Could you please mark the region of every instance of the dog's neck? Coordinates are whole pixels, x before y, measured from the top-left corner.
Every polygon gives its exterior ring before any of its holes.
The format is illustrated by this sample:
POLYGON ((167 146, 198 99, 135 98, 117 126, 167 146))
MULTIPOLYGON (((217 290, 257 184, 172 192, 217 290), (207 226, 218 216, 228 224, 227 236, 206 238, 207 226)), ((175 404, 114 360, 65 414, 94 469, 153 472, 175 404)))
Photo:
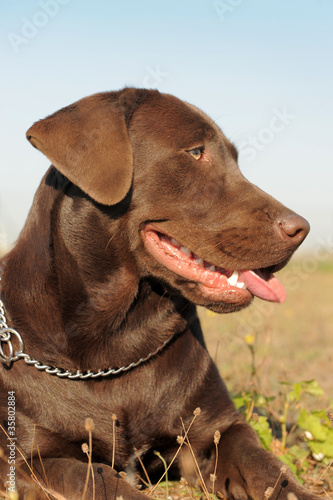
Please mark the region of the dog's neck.
POLYGON ((3 272, 2 293, 10 324, 21 333, 24 340, 26 353, 40 361, 67 369, 95 370, 126 365, 154 351, 171 335, 185 330, 195 317, 195 307, 182 297, 167 290, 148 278, 140 279, 135 262, 123 259, 125 242, 118 230, 119 221, 115 221, 114 238, 109 242, 110 237, 101 231, 96 233, 96 228, 99 222, 95 210, 86 215, 92 218, 91 231, 87 231, 85 245, 75 248, 75 220, 72 228, 64 215, 68 207, 73 201, 52 188, 42 183, 24 229, 16 246, 7 257, 3 272), (99 249, 104 248, 102 238, 108 246, 107 257, 103 259, 98 255, 99 249), (96 269, 88 269, 92 259, 96 269), (54 316, 54 311, 59 311, 58 315, 54 316))

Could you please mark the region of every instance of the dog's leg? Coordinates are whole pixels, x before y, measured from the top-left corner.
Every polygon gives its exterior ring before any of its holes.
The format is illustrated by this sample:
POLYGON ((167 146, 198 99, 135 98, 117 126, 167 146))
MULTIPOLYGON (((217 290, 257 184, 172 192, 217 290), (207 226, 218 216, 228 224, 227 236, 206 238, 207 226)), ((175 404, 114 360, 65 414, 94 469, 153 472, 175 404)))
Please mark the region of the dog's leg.
POLYGON ((46 496, 36 480, 44 487, 46 492, 51 493, 58 493, 67 500, 82 500, 85 491, 84 499, 89 500, 94 498, 97 500, 116 500, 119 496, 124 500, 141 500, 147 497, 138 491, 133 487, 112 468, 104 464, 93 464, 94 482, 90 471, 88 486, 85 490, 85 483, 88 469, 88 465, 75 459, 58 458, 54 459, 43 459, 43 468, 39 466, 34 467, 34 474, 35 480, 28 481, 27 478, 32 475, 30 471, 20 477, 18 484, 19 494, 23 496, 27 491, 32 490, 37 494, 36 498, 45 499, 46 496))
POLYGON ((289 469, 271 453, 263 449, 256 434, 250 426, 245 423, 240 422, 233 425, 222 434, 219 445, 217 475, 215 486, 215 491, 221 493, 226 499, 243 500, 249 499, 260 500, 267 498, 271 500, 295 500, 295 496, 299 500, 314 500, 319 498, 300 486, 296 479, 289 469))

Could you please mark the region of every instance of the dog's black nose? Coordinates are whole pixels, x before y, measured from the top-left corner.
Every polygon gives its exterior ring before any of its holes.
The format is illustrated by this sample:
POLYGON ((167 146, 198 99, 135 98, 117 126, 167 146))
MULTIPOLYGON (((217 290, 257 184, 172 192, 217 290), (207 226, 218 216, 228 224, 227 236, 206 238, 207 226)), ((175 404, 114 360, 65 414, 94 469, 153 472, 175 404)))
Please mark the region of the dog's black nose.
POLYGON ((278 222, 281 237, 285 240, 292 246, 296 246, 300 245, 310 231, 310 226, 306 219, 292 212, 281 219, 278 222))

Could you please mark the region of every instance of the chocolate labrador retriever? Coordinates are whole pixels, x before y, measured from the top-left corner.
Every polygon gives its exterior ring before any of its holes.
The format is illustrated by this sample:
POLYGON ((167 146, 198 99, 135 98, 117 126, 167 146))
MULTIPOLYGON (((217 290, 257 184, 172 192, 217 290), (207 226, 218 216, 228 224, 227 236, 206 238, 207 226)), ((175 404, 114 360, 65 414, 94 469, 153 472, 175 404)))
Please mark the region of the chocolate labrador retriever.
MULTIPOLYGON (((170 463, 189 427, 196 407, 202 410, 187 434, 208 491, 216 459, 214 432, 220 431, 215 489, 220 497, 236 500, 274 498, 316 499, 315 495, 302 488, 288 469, 281 474, 282 463, 260 446, 256 435, 237 413, 205 345, 194 305, 200 305, 219 313, 237 311, 249 305, 255 296, 266 301, 283 302, 286 291, 273 274, 284 266, 309 232, 308 222, 244 179, 237 166, 237 151, 217 127, 201 110, 172 96, 153 90, 126 88, 120 91, 102 93, 83 99, 32 125, 26 138, 52 162, 36 194, 29 217, 14 249, 1 262, 1 408, 3 457, 1 463, 2 488, 17 489, 22 496, 36 484, 41 498, 51 498, 55 491, 69 500, 82 498, 87 472, 89 477, 84 498, 138 500, 146 497, 135 485, 144 465, 151 479, 159 476, 161 460, 153 453, 156 449, 170 463), (81 447, 87 440, 86 418, 93 418, 92 468, 87 469, 87 457, 81 447), (127 472, 127 481, 119 472, 127 472)), ((195 483, 197 473, 188 456, 189 447, 184 444, 173 465, 173 471, 195 483)))

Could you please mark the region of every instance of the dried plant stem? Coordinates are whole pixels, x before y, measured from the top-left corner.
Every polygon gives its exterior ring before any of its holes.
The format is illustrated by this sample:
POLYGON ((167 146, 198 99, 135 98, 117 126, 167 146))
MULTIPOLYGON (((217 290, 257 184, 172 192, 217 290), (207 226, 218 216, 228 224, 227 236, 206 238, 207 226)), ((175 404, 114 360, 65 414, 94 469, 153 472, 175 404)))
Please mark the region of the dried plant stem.
POLYGON ((272 490, 272 491, 271 495, 274 492, 277 486, 282 475, 283 474, 287 471, 287 467, 286 465, 282 465, 282 467, 280 469, 280 473, 276 481, 272 490))
POLYGON ((0 490, 0 498, 8 499, 10 498, 7 494, 6 492, 0 490))
POLYGON ((44 478, 46 484, 48 489, 50 489, 46 473, 42 459, 39 448, 38 443, 36 443, 37 451, 40 462, 42 467, 44 478))
POLYGON ((84 452, 87 454, 88 460, 88 466, 86 476, 82 498, 81 500, 84 500, 86 495, 88 486, 90 473, 89 458, 89 452, 88 450, 84 452))
POLYGON ((182 477, 180 479, 180 484, 185 487, 188 494, 192 500, 194 500, 193 492, 192 488, 189 484, 187 480, 182 477))
MULTIPOLYGON (((84 453, 86 453, 88 460, 88 464, 86 476, 83 493, 82 496, 82 500, 84 500, 87 492, 89 481, 90 474, 91 472, 92 478, 93 496, 93 500, 95 500, 95 484, 94 471, 93 469, 90 449, 86 443, 85 442, 82 446, 84 453)), ((90 447, 90 442, 89 445, 90 447)))
POLYGON ((93 500, 95 500, 95 481, 94 472, 92 464, 92 432, 95 428, 93 420, 91 418, 87 418, 85 422, 85 427, 88 432, 89 440, 89 446, 85 442, 82 446, 82 451, 87 454, 88 460, 88 465, 82 500, 84 500, 87 491, 89 480, 90 473, 91 471, 92 480, 93 496, 93 500))
POLYGON ((94 472, 92 464, 92 432, 90 429, 89 434, 89 465, 91 472, 92 477, 93 495, 93 500, 95 500, 95 481, 94 472))
POLYGON ((216 453, 215 456, 215 464, 214 468, 213 479, 212 484, 213 482, 212 491, 213 496, 215 493, 215 484, 217 477, 217 473, 218 455, 218 445, 220 441, 221 435, 219 431, 216 431, 214 434, 214 441, 216 453))
POLYGON ((33 432, 31 448, 31 470, 33 470, 33 451, 35 436, 36 428, 36 424, 34 424, 33 428, 33 432))
MULTIPOLYGON (((144 478, 143 480, 143 477, 138 474, 140 473, 136 473, 136 475, 137 479, 143 483, 147 488, 150 488, 151 486, 150 482, 149 484, 144 478)), ((141 486, 141 484, 139 488, 138 486, 138 490, 141 486)))
POLYGON ((333 464, 333 460, 332 459, 325 469, 321 475, 313 485, 310 491, 312 491, 315 487, 323 478, 326 474, 333 464))
POLYGON ((116 437, 116 423, 117 417, 114 413, 112 416, 113 428, 113 444, 112 457, 112 461, 111 465, 113 469, 114 468, 115 458, 116 437))
POLYGON ((147 480, 147 485, 148 483, 149 487, 152 487, 152 484, 150 480, 149 476, 145 467, 140 456, 138 451, 135 446, 133 446, 134 450, 135 453, 142 468, 144 473, 147 480))
POLYGON ((69 500, 64 497, 64 496, 57 492, 53 491, 51 491, 52 495, 54 496, 56 500, 69 500))
POLYGON ((178 456, 184 443, 188 433, 190 430, 195 420, 199 414, 200 413, 194 412, 194 416, 192 420, 189 425, 188 429, 185 432, 184 438, 176 452, 168 467, 159 480, 154 486, 149 493, 148 496, 151 496, 152 494, 156 489, 160 483, 164 478, 166 474, 171 467, 178 456))
POLYGON ((201 471, 197 461, 192 447, 189 440, 182 418, 181 419, 182 425, 186 436, 185 438, 190 451, 199 476, 199 479, 201 483, 203 491, 207 499, 210 500, 210 495, 207 488, 201 473, 201 471))
MULTIPOLYGON (((31 475, 30 477, 26 471, 21 469, 19 465, 16 465, 16 470, 20 471, 19 472, 28 482, 31 481, 31 475)), ((6 458, 4 456, 3 450, 4 449, 0 448, 0 460, 5 461, 3 462, 8 463, 6 458)), ((16 448, 16 445, 15 446, 16 448)))
POLYGON ((24 462, 30 471, 31 473, 31 477, 37 484, 41 489, 45 495, 48 500, 52 500, 51 499, 48 494, 50 492, 46 490, 46 488, 42 486, 42 485, 34 473, 21 451, 7 433, 3 426, 0 423, 0 428, 4 433, 8 439, 18 452, 22 458, 24 462))

